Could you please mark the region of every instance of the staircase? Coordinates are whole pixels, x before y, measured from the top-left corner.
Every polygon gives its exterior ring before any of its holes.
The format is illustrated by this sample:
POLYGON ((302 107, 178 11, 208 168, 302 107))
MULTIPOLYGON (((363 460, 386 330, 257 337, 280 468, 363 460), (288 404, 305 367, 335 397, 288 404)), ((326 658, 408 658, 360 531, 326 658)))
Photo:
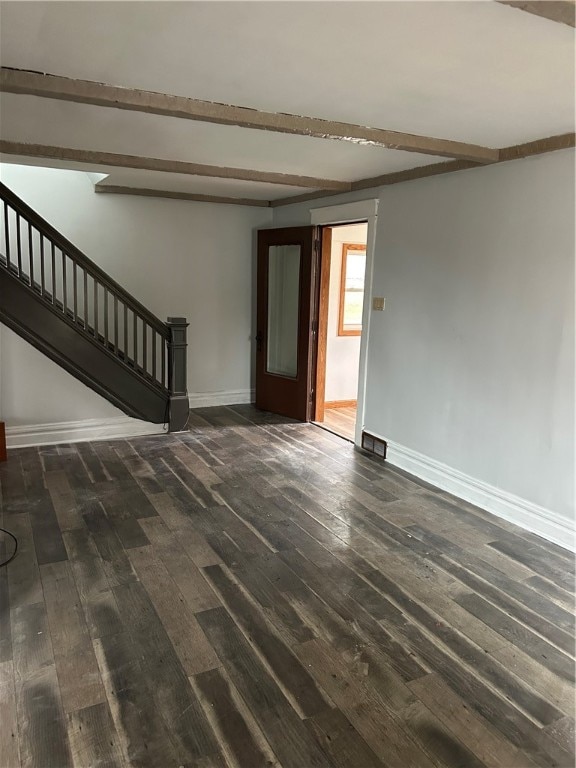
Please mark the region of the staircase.
POLYGON ((74 376, 130 416, 154 423, 167 423, 171 432, 184 428, 188 417, 188 402, 186 382, 186 318, 169 318, 165 324, 141 304, 9 189, 0 182, 0 321, 74 376))

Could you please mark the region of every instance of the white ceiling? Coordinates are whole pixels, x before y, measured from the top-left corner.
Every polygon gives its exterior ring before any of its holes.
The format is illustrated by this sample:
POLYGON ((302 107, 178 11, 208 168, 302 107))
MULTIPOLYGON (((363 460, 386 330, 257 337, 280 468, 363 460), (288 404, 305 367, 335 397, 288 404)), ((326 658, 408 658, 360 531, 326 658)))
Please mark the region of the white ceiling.
POLYGON ((192 121, 27 96, 4 93, 0 95, 1 134, 4 139, 110 152, 189 161, 207 164, 346 180, 352 180, 440 161, 444 158, 336 141, 192 121))
MULTIPOLYGON (((574 130, 574 31, 569 27, 493 2, 1 2, 0 58, 2 65, 274 111, 313 116, 497 147, 507 146, 574 130)), ((321 177, 350 181, 435 162, 441 158, 325 140, 202 123, 5 93, 0 100, 0 132, 3 139, 321 177)), ((113 168, 107 183, 120 184, 130 175, 133 185, 216 193, 211 180, 148 172, 128 172, 113 168)), ((280 198, 301 191, 295 188, 234 181, 236 196, 280 198)), ((231 184, 214 180, 217 187, 231 184)))

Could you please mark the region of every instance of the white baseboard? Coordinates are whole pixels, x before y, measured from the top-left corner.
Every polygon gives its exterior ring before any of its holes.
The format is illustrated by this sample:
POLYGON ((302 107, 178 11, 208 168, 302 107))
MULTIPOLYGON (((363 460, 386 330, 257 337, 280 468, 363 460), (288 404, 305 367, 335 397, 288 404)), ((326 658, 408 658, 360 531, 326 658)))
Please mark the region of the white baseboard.
POLYGON ((575 530, 568 519, 557 513, 474 478, 415 451, 388 440, 387 461, 392 465, 396 466, 497 516, 572 551, 576 551, 575 530))
POLYGON ((218 392, 199 393, 189 394, 188 396, 190 408, 208 407, 212 406, 223 405, 246 404, 254 402, 255 391, 252 389, 246 389, 242 390, 234 390, 218 392))
POLYGON ((102 419, 89 419, 77 421, 6 427, 6 439, 8 448, 16 448, 58 444, 136 437, 136 436, 162 434, 165 430, 162 424, 154 424, 125 416, 102 419))
MULTIPOLYGON (((57 444, 137 437, 138 436, 162 434, 166 431, 162 424, 154 424, 125 416, 102 419, 89 419, 76 421, 6 427, 7 448, 15 448, 57 444)), ((250 403, 254 401, 254 389, 193 394, 189 395, 190 408, 250 403)))

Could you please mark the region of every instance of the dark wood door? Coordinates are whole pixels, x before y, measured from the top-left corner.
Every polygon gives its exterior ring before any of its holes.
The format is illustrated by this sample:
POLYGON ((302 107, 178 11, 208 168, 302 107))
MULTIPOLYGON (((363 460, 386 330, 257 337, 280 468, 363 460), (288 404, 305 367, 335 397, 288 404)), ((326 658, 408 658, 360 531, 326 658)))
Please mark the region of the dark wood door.
POLYGON ((314 319, 318 251, 318 227, 307 226, 258 231, 257 301, 256 407, 302 421, 311 420, 311 411, 316 323, 314 319))

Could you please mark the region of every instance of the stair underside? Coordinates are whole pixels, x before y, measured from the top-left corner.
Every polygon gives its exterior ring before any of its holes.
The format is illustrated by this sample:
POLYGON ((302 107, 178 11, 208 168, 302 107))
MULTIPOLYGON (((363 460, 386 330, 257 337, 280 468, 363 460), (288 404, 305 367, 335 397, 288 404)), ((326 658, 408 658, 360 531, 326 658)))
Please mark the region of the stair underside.
POLYGON ((113 345, 105 345, 101 336, 96 338, 92 328, 84 329, 84 323, 74 319, 71 312, 64 314, 62 304, 53 306, 50 301, 42 297, 39 285, 27 285, 10 269, 6 269, 6 259, 0 256, 0 321, 74 376, 130 416, 154 423, 165 423, 168 417, 169 398, 166 390, 152 383, 152 378, 143 376, 130 360, 125 361, 123 353, 115 353, 113 345))

